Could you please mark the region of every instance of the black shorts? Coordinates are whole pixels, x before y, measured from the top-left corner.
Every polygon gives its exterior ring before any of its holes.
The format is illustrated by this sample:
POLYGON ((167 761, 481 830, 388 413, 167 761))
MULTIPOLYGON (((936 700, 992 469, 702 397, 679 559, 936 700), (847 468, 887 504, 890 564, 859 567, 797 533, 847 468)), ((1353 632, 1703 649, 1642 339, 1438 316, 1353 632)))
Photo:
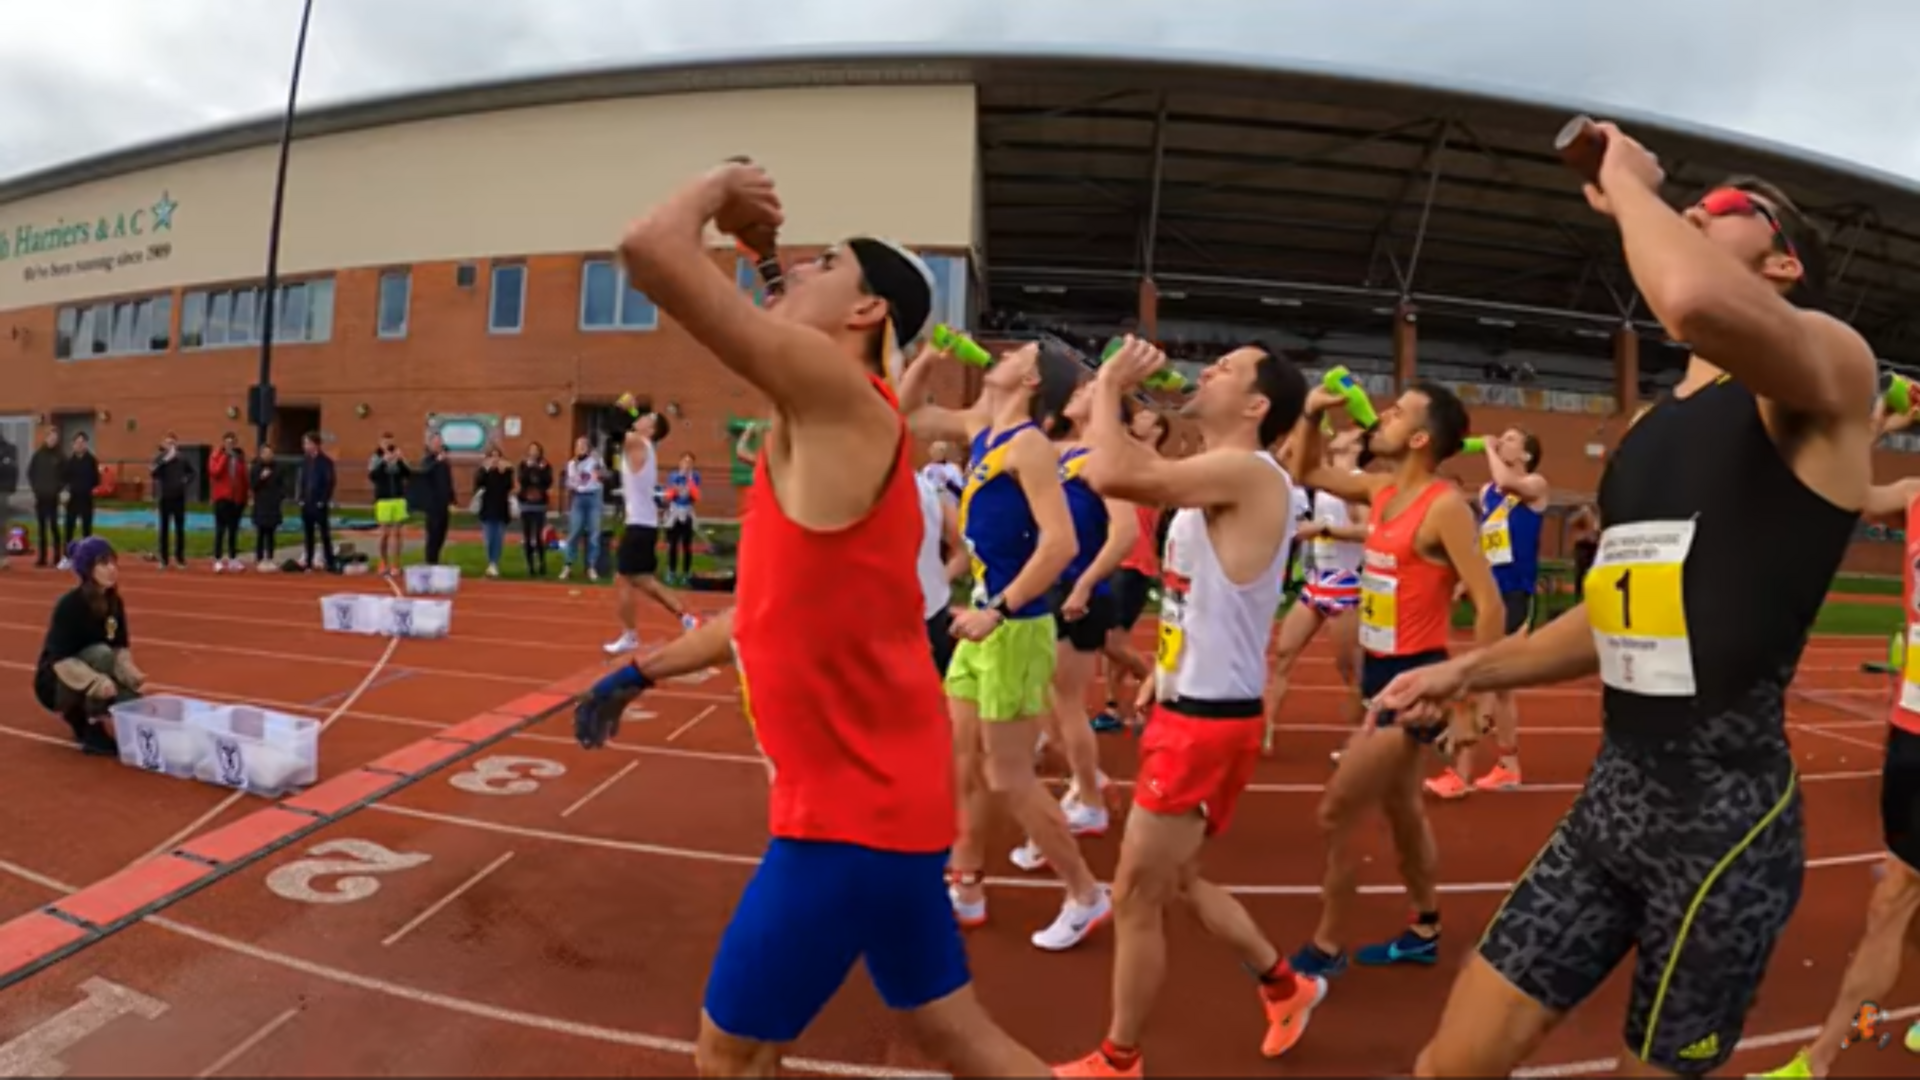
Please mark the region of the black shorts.
POLYGON ((624 577, 649 576, 656 574, 657 563, 658 529, 654 526, 627 524, 622 532, 616 556, 616 569, 618 574, 624 577))
POLYGON ((1122 568, 1110 579, 1114 597, 1115 626, 1131 631, 1146 608, 1154 581, 1152 577, 1136 569, 1122 568))
POLYGON ((1883 833, 1888 851, 1909 868, 1920 873, 1920 736, 1897 728, 1890 728, 1883 768, 1881 795, 1881 814, 1883 833))
POLYGON ((1115 602, 1111 592, 1096 591, 1090 598, 1086 614, 1079 619, 1068 621, 1061 613, 1061 607, 1067 596, 1066 588, 1057 587, 1050 596, 1049 604, 1054 616, 1056 628, 1056 640, 1067 640, 1075 652, 1096 653, 1104 648, 1107 635, 1116 625, 1115 602))
MULTIPOLYGON (((1396 678, 1403 673, 1446 661, 1450 656, 1444 648, 1414 654, 1398 656, 1381 656, 1364 652, 1361 669, 1360 690, 1363 701, 1370 700, 1396 678)), ((1446 725, 1442 723, 1406 729, 1409 736, 1422 743, 1432 744, 1445 729, 1446 725)), ((1384 709, 1376 717, 1376 725, 1383 728, 1397 724, 1397 713, 1384 709)))
POLYGON ((1797 778, 1790 759, 1737 767, 1705 759, 1679 760, 1647 750, 1624 750, 1608 738, 1576 803, 1490 922, 1478 952, 1506 980, 1546 1008, 1565 1014, 1589 997, 1631 953, 1635 959, 1625 1034, 1628 1051, 1649 1064, 1684 1075, 1702 1075, 1723 1065, 1742 1037, 1744 1022, 1772 953, 1800 898, 1805 867, 1804 827, 1797 778))
POLYGON ((1503 592, 1501 596, 1505 611, 1504 633, 1508 636, 1512 636, 1531 624, 1535 594, 1529 591, 1515 590, 1503 592))
POLYGON ((944 679, 956 644, 951 631, 952 614, 950 610, 944 609, 926 620, 926 630, 932 657, 937 670, 944 679))

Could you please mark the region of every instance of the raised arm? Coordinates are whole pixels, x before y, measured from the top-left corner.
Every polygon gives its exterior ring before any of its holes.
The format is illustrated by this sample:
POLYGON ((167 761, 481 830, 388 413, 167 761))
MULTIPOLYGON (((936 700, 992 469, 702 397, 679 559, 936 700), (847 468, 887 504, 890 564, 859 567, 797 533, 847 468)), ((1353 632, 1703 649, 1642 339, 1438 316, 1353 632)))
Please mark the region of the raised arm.
POLYGON ((969 408, 956 410, 935 404, 931 399, 930 385, 936 365, 948 361, 945 355, 928 344, 903 374, 899 395, 902 409, 915 436, 927 441, 956 441, 966 444, 990 424, 988 395, 983 391, 969 408))
POLYGON ((1271 470, 1244 453, 1205 453, 1183 458, 1162 458, 1134 440, 1123 423, 1122 399, 1128 387, 1124 379, 1157 370, 1165 356, 1148 343, 1134 340, 1103 365, 1095 383, 1086 443, 1092 452, 1082 478, 1105 498, 1163 507, 1217 507, 1233 505, 1249 498, 1270 476, 1271 470))
POLYGON ((1500 458, 1493 442, 1489 440, 1485 453, 1493 484, 1504 495, 1514 496, 1529 504, 1535 504, 1546 500, 1550 494, 1550 486, 1547 480, 1540 475, 1506 463, 1500 458))
POLYGON ((1909 477, 1886 485, 1875 485, 1869 489, 1867 501, 1862 513, 1866 517, 1885 520, 1903 521, 1908 507, 1916 496, 1920 496, 1920 478, 1909 477))
POLYGON ((1327 492, 1349 503, 1370 504, 1382 479, 1371 474, 1351 472, 1327 467, 1322 449, 1322 419, 1330 408, 1344 407, 1345 399, 1317 386, 1309 392, 1304 412, 1288 442, 1289 455, 1285 463, 1289 471, 1303 486, 1327 492))
POLYGON ((1708 238, 1665 202, 1658 191, 1664 176, 1652 155, 1613 125, 1602 124, 1608 143, 1597 189, 1589 187, 1589 200, 1617 220, 1630 273, 1654 314, 1674 338, 1689 343, 1698 354, 1726 370, 1757 395, 1797 413, 1838 419, 1855 416, 1873 396, 1876 365, 1871 351, 1856 331, 1828 315, 1795 307, 1775 290, 1772 284, 1708 238))
POLYGON ((687 184, 628 228, 619 249, 632 286, 643 292, 725 365, 767 396, 781 415, 797 419, 843 419, 877 412, 878 396, 870 393, 864 375, 824 333, 778 317, 759 307, 708 255, 704 229, 720 217, 732 229, 776 230, 784 218, 767 174, 752 165, 727 164, 687 184))

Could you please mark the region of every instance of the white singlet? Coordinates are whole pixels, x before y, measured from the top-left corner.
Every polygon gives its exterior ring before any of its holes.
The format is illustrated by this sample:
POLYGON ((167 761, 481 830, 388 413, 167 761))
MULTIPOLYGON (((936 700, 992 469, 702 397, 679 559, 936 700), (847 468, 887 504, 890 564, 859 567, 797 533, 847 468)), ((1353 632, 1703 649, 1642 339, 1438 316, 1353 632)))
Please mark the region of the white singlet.
MULTIPOLYGON (((1309 547, 1310 568, 1318 574, 1357 573, 1362 565, 1364 542, 1340 540, 1323 535, 1313 538, 1309 547)), ((1345 527, 1353 524, 1349 505, 1342 499, 1323 491, 1315 491, 1312 496, 1311 520, 1326 526, 1345 527)))
POLYGON ((624 447, 620 456, 622 483, 621 493, 624 503, 625 523, 630 526, 658 528, 659 510, 656 500, 656 492, 658 485, 658 472, 655 446, 651 440, 642 440, 644 456, 639 470, 630 469, 630 456, 624 447))
POLYGON ((945 565, 941 557, 941 543, 943 536, 943 493, 924 473, 916 476, 924 530, 917 562, 917 570, 924 596, 924 618, 931 619, 951 605, 952 587, 946 576, 945 565))
MULTIPOLYGON (((1204 511, 1188 508, 1177 511, 1169 527, 1163 562, 1163 594, 1157 655, 1156 695, 1162 702, 1182 698, 1211 702, 1258 701, 1263 697, 1268 675, 1267 651, 1282 593, 1282 572, 1287 565, 1296 528, 1290 517, 1270 565, 1242 586, 1228 579, 1213 548, 1204 511)), ((1286 487, 1290 507, 1295 487, 1285 469, 1267 452, 1258 456, 1277 471, 1286 487)))

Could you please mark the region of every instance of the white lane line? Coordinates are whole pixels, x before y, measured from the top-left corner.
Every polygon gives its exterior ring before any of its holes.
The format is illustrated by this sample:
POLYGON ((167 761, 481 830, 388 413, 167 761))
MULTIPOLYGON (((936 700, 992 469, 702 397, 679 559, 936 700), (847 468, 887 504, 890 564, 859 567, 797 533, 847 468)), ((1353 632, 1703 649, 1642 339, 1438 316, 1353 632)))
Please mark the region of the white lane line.
POLYGON ((564 819, 570 817, 589 802, 603 793, 624 777, 637 768, 640 763, 638 760, 630 762, 613 775, 594 788, 576 802, 561 812, 560 817, 564 819))
POLYGON ((513 857, 514 852, 509 850, 472 876, 444 897, 429 907, 381 942, 382 947, 391 947, 500 868, 513 857))
POLYGON ((240 1059, 300 1014, 300 1008, 290 1008, 276 1017, 196 1075, 202 1079, 215 1076, 240 1059))
POLYGON ((716 710, 717 705, 710 705, 668 735, 665 741, 669 743, 675 742, 683 735, 696 726, 716 710))

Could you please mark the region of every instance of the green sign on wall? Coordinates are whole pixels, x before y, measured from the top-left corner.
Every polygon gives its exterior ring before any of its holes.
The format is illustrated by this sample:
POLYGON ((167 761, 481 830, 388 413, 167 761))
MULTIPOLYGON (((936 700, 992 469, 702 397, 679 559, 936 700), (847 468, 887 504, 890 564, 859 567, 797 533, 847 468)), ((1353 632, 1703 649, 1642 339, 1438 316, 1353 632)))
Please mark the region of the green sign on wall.
POLYGON ((52 222, 24 223, 0 233, 0 260, 31 257, 114 240, 143 237, 152 233, 171 232, 175 213, 180 206, 164 190, 157 201, 148 206, 122 207, 89 221, 69 222, 62 218, 52 222))

